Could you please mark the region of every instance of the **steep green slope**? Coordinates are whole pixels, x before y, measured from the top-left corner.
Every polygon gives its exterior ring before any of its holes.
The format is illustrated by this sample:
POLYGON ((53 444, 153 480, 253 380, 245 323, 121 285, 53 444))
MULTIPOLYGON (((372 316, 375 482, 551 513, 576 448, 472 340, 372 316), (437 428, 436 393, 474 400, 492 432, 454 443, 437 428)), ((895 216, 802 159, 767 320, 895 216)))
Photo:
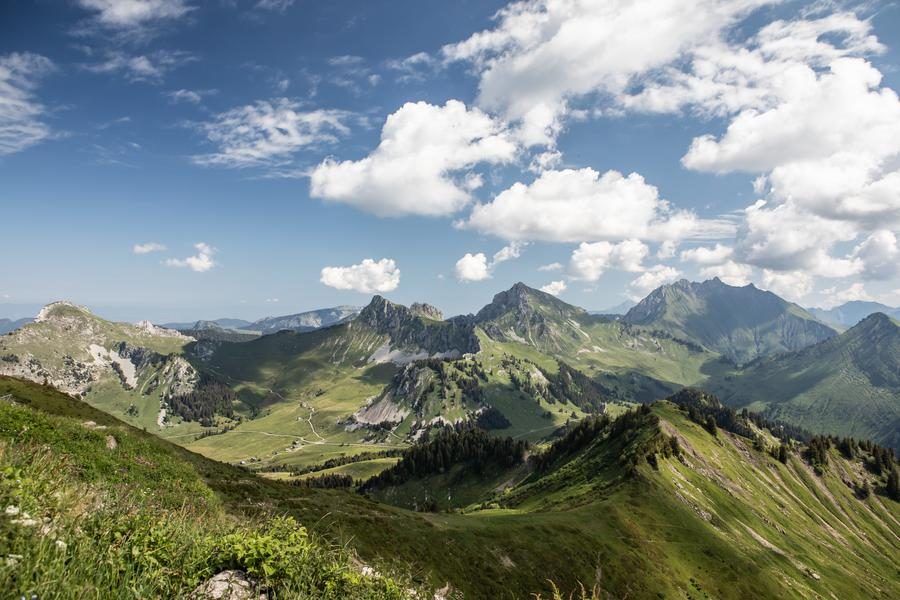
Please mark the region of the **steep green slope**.
MULTIPOLYGON (((601 590, 599 597, 834 598, 891 598, 900 592, 895 560, 900 553, 900 538, 896 537, 900 504, 881 495, 885 479, 867 471, 860 460, 846 461, 835 448, 828 451, 829 464, 819 477, 794 448, 783 464, 757 446, 777 449, 777 440, 760 431, 758 441, 717 429, 715 435, 692 421, 677 406, 664 402, 615 422, 586 421, 532 462, 531 475, 509 470, 511 481, 474 503, 461 515, 433 516, 444 537, 456 548, 463 527, 480 539, 482 563, 497 561, 491 577, 532 579, 531 573, 561 582, 564 590, 576 587, 578 581, 601 590), (865 483, 880 492, 861 499, 855 493, 865 483), (535 537, 544 549, 534 548, 535 537)), ((445 496, 470 495, 480 483, 503 482, 503 477, 490 470, 484 479, 469 466, 467 474, 456 468, 415 477, 393 487, 375 489, 374 496, 400 504, 419 503, 430 493, 441 507, 445 496)), ((492 594, 477 597, 504 597, 499 589, 482 582, 492 594)))
MULTIPOLYGON (((228 490, 248 499, 266 487, 246 481, 248 475, 191 455, 49 388, 0 377, 0 503, 5 509, 0 516, 0 586, 11 596, 51 598, 183 598, 219 572, 235 569, 245 572, 256 589, 272 598, 320 599, 333 598, 399 599, 409 597, 408 586, 379 576, 362 575, 346 551, 312 535, 293 519, 270 514, 259 500, 251 510, 240 509, 223 491, 228 490)), ((270 491, 278 491, 278 484, 268 484, 270 491)))
POLYGON ((676 337, 694 342, 739 364, 743 364, 759 357, 800 349, 836 335, 834 329, 820 322, 797 305, 788 302, 771 293, 757 289, 752 284, 742 287, 729 286, 717 278, 700 283, 684 280, 657 288, 623 317, 624 322, 653 330, 665 331, 676 337))
POLYGON ((730 405, 761 410, 811 430, 872 439, 895 448, 900 447, 900 328, 897 321, 877 312, 839 336, 797 352, 761 360, 734 374, 711 380, 708 385, 730 405))

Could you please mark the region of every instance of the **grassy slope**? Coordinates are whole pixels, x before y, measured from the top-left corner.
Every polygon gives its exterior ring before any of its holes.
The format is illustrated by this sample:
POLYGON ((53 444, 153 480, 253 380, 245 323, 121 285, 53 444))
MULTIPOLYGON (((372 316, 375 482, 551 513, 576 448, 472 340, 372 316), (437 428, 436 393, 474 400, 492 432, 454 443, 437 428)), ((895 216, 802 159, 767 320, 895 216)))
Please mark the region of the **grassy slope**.
MULTIPOLYGON (((555 468, 567 485, 542 489, 536 480, 523 492, 509 494, 513 508, 457 514, 416 514, 372 502, 349 492, 293 489, 208 460, 129 428, 129 434, 188 466, 211 489, 226 511, 238 515, 271 511, 293 513, 302 522, 351 540, 364 558, 382 557, 391 564, 438 583, 450 581, 473 598, 523 598, 532 592, 548 590, 547 578, 557 580, 565 590, 597 580, 613 597, 642 597, 791 598, 836 597, 841 598, 896 597, 900 592, 895 561, 900 551, 900 540, 893 532, 900 523, 900 507, 878 496, 858 501, 840 478, 861 478, 862 471, 834 455, 827 475, 818 479, 794 457, 785 467, 736 437, 721 434, 718 440, 685 418, 673 405, 659 404, 654 409, 665 431, 677 434, 686 453, 686 463, 660 457, 658 472, 641 462, 638 478, 622 480, 618 463, 628 449, 604 442, 569 463, 569 474, 555 468), (586 472, 577 461, 593 463, 590 479, 577 479, 586 472)), ((660 434, 650 428, 639 435, 644 441, 660 434)), ((77 402, 62 400, 64 411, 76 410, 77 402)), ((82 420, 90 409, 81 405, 76 419, 82 420)), ((96 421, 110 418, 96 412, 96 421)))
POLYGON ((769 410, 777 417, 811 430, 872 439, 886 445, 900 448, 900 325, 884 316, 872 316, 839 336, 798 352, 754 363, 746 369, 727 376, 713 379, 709 384, 728 404, 738 407, 748 406, 755 410, 769 410))
POLYGON ((286 493, 282 485, 254 480, 236 469, 208 461, 133 428, 81 402, 32 383, 0 377, 0 473, 0 505, 7 507, 0 517, 0 587, 15 597, 66 598, 121 598, 184 597, 200 583, 224 568, 244 569, 269 589, 270 597, 305 599, 396 599, 407 597, 406 587, 391 580, 359 576, 347 551, 312 537, 295 521, 278 517, 266 503, 267 491, 286 493), (86 427, 84 419, 95 421, 86 427))

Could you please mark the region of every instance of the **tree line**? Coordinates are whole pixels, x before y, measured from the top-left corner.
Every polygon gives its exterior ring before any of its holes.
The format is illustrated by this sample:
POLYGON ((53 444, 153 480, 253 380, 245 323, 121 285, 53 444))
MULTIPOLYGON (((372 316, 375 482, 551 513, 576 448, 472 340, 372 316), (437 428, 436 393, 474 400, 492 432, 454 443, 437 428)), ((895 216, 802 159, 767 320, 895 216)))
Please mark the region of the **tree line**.
POLYGON ((503 467, 511 467, 521 463, 524 459, 529 446, 526 441, 490 436, 483 430, 467 424, 443 428, 418 444, 405 450, 397 464, 367 480, 361 487, 362 492, 388 486, 401 484, 409 480, 442 473, 457 464, 465 464, 479 474, 488 465, 497 465, 503 467))

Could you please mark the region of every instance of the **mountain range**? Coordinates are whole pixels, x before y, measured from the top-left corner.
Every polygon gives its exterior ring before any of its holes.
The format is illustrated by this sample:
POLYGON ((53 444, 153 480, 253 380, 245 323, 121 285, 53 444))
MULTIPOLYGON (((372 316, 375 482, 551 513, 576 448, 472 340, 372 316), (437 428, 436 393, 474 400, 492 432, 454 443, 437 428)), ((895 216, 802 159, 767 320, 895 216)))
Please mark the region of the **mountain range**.
POLYGON ((14 319, 0 318, 0 335, 8 333, 17 329, 31 322, 31 318, 14 319))
POLYGON ((339 306, 335 307, 313 310, 289 315, 265 317, 252 322, 240 319, 224 318, 191 322, 176 322, 163 324, 162 327, 183 331, 225 330, 240 333, 265 335, 287 330, 302 332, 329 326, 355 317, 360 311, 361 307, 349 306, 339 306))
POLYGON ((891 307, 877 302, 865 301, 851 301, 830 309, 813 308, 807 309, 809 313, 824 322, 842 329, 852 327, 870 315, 877 313, 882 313, 900 320, 900 308, 891 307))
POLYGON ((51 305, 36 322, 0 339, 0 372, 48 382, 134 424, 156 430, 206 454, 223 460, 313 464, 340 454, 343 443, 401 445, 418 438, 433 423, 476 422, 482 414, 501 414, 510 434, 537 441, 570 418, 594 411, 601 404, 613 414, 634 402, 649 402, 691 385, 704 385, 719 392, 729 405, 767 410, 812 430, 866 436, 893 445, 900 399, 896 382, 879 374, 897 367, 897 358, 872 342, 874 330, 853 330, 840 334, 799 307, 752 286, 731 287, 716 279, 701 283, 678 282, 655 290, 621 318, 593 314, 520 283, 498 294, 476 314, 445 319, 438 309, 423 303, 403 306, 377 296, 354 317, 354 308, 340 307, 290 321, 328 325, 311 331, 282 330, 274 335, 235 337, 209 335, 221 329, 185 330, 190 336, 160 328, 109 323, 72 304, 51 305), (811 353, 828 351, 828 373, 847 373, 843 394, 862 417, 849 420, 828 400, 833 379, 797 379, 811 353), (305 450, 287 452, 279 436, 295 437, 305 450), (218 386, 231 390, 233 401, 206 397, 218 386), (222 434, 193 440, 212 426, 222 434), (801 403, 816 410, 787 410, 801 403), (440 369, 420 362, 440 361, 440 369))

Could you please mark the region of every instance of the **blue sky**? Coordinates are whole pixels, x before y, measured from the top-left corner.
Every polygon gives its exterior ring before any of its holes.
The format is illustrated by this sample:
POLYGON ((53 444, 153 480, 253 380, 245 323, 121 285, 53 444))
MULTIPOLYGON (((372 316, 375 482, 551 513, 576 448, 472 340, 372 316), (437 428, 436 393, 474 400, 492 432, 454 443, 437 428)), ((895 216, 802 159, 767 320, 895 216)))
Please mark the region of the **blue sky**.
POLYGON ((49 0, 3 4, 0 10, 0 235, 0 316, 25 316, 47 301, 69 298, 116 319, 183 320, 224 316, 254 318, 340 304, 363 304, 377 291, 398 302, 429 301, 450 314, 474 311, 519 279, 591 310, 611 306, 681 277, 755 284, 807 305, 831 305, 855 298, 900 304, 900 101, 900 8, 892 4, 734 0, 563 2, 558 0, 422 2, 346 1, 49 0))

